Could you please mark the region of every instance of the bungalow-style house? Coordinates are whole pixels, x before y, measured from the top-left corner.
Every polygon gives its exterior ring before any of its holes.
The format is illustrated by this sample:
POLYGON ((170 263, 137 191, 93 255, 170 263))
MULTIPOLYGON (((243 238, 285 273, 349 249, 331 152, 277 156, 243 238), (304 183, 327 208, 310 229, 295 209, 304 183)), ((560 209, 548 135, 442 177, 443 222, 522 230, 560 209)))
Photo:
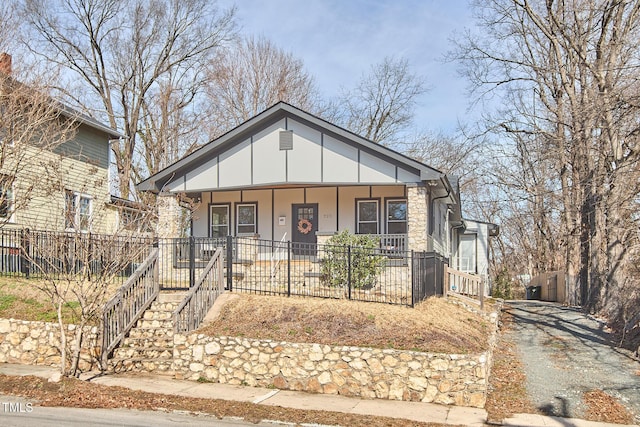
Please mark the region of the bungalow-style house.
POLYGON ((311 244, 322 243, 341 230, 378 236, 381 248, 403 251, 434 251, 449 259, 451 267, 461 265, 457 258, 471 256, 470 250, 488 247, 489 232, 465 233, 457 188, 444 173, 383 146, 370 141, 284 102, 280 102, 138 184, 138 190, 158 193, 158 237, 179 237, 179 195, 185 195, 197 202, 192 214, 191 232, 194 237, 222 238, 229 235, 256 238, 271 241, 290 241, 294 253, 305 254, 311 244), (483 241, 471 245, 468 240, 472 237, 483 241))
MULTIPOLYGON (((20 90, 27 94, 24 99, 28 102, 37 102, 43 111, 37 115, 42 130, 29 121, 33 117, 19 118, 20 110, 13 111, 13 120, 19 121, 21 126, 33 128, 20 134, 25 139, 18 144, 13 141, 10 130, 1 128, 3 161, 0 167, 0 221, 4 229, 22 229, 56 231, 71 231, 101 233, 111 233, 123 225, 122 217, 132 206, 110 195, 110 142, 125 136, 117 131, 65 105, 32 91, 11 77, 11 57, 7 54, 0 54, 0 75, 2 82, 3 102, 9 102, 7 94, 11 91, 20 90), (49 145, 40 134, 57 127, 51 123, 59 123, 61 129, 67 129, 60 143, 49 145), (39 140, 30 140, 30 135, 39 140)), ((35 108, 25 108, 30 115, 35 108)), ((9 126, 8 121, 4 121, 2 126, 9 126)), ((61 137, 50 135, 51 139, 61 137)))

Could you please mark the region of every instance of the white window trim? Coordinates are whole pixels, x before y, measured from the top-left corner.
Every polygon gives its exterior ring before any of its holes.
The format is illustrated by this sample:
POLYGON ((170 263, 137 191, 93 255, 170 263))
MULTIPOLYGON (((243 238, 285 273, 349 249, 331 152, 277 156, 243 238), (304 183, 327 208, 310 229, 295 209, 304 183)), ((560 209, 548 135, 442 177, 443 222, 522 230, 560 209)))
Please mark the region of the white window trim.
MULTIPOLYGON (((360 235, 360 224, 371 224, 376 223, 376 235, 380 233, 380 204, 378 199, 361 199, 357 200, 356 213, 356 232, 360 235), (360 211, 359 207, 361 203, 376 203, 376 221, 360 221, 360 211)), ((370 233, 364 233, 367 234, 372 234, 370 233)))
POLYGON ((235 207, 235 227, 236 235, 243 234, 243 235, 256 234, 258 233, 257 226, 257 220, 258 222, 257 213, 257 203, 237 203, 235 207), (247 206, 251 206, 254 211, 254 220, 253 224, 240 224, 239 217, 239 208, 247 206), (253 225, 254 229, 254 233, 239 232, 239 227, 248 225, 253 225))
POLYGON ((72 190, 66 190, 64 195, 65 199, 64 201, 65 205, 64 209, 65 217, 65 227, 66 231, 75 232, 87 233, 91 232, 93 215, 93 197, 88 194, 79 192, 72 190), (87 230, 78 229, 79 221, 80 217, 79 202, 81 198, 88 199, 89 203, 88 225, 87 230), (66 227, 67 213, 67 199, 66 201, 67 192, 73 194, 75 202, 75 213, 73 221, 75 225, 72 227, 66 227))
POLYGON ((209 236, 213 236, 213 227, 214 225, 212 221, 212 212, 213 208, 218 208, 222 207, 226 209, 227 213, 227 225, 226 223, 227 230, 227 234, 230 234, 231 228, 231 224, 230 205, 228 204, 210 204, 209 207, 209 236))
POLYGON ((15 216, 14 218, 15 211, 14 206, 15 208, 15 182, 11 182, 13 183, 9 187, 8 185, 9 191, 9 196, 10 197, 6 198, 7 204, 7 209, 8 215, 5 217, 0 215, 0 220, 5 221, 8 223, 15 223, 15 216))
MULTIPOLYGON (((408 204, 407 199, 398 198, 396 199, 386 199, 386 207, 385 205, 386 210, 385 212, 386 216, 385 221, 386 231, 389 235, 389 223, 400 223, 405 222, 405 229, 409 228, 408 227, 408 204), (405 219, 401 221, 399 220, 389 220, 389 203, 393 203, 402 202, 406 205, 405 214, 405 219)), ((405 235, 407 232, 405 230, 405 235)))

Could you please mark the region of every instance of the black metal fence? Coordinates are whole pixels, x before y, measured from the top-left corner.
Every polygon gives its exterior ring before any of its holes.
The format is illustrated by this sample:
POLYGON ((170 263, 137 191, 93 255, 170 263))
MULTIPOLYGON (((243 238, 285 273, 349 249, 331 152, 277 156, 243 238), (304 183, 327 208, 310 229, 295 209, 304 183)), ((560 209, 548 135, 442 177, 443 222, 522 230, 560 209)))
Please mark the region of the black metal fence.
POLYGON ((307 244, 261 240, 250 237, 230 237, 223 239, 193 238, 160 240, 158 244, 160 251, 160 283, 162 289, 187 289, 191 287, 217 248, 223 247, 225 255, 225 267, 224 271, 227 289, 240 292, 269 295, 304 296, 327 298, 343 298, 360 301, 377 302, 411 306, 432 295, 442 295, 444 288, 444 267, 449 261, 436 253, 414 252, 385 248, 366 248, 354 246, 337 246, 325 244, 307 244))
POLYGON ((0 276, 35 278, 47 276, 57 279, 69 274, 112 274, 118 272, 116 280, 123 283, 147 257, 155 242, 151 237, 131 236, 117 236, 85 233, 38 231, 23 229, 0 229, 0 276))

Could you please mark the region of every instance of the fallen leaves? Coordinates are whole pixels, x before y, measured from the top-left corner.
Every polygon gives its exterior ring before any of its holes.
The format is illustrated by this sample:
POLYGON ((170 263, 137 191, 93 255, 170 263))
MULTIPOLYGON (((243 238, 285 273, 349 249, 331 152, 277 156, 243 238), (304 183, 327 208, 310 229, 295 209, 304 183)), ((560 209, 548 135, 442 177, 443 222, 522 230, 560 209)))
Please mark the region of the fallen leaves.
POLYGON ((634 424, 634 416, 621 404, 615 398, 601 390, 593 390, 583 394, 583 400, 587 407, 585 419, 592 421, 596 421, 620 424, 634 424))

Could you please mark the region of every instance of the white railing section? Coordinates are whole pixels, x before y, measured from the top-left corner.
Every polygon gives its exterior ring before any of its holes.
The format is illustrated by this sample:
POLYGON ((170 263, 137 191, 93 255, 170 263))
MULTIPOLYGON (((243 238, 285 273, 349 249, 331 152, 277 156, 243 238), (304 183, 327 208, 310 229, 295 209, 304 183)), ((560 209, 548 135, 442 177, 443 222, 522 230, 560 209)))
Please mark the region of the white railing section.
POLYGON ((484 304, 485 284, 481 277, 460 271, 446 266, 446 272, 445 276, 447 280, 445 288, 447 293, 454 294, 473 299, 475 301, 479 302, 481 308, 484 308, 484 304))

